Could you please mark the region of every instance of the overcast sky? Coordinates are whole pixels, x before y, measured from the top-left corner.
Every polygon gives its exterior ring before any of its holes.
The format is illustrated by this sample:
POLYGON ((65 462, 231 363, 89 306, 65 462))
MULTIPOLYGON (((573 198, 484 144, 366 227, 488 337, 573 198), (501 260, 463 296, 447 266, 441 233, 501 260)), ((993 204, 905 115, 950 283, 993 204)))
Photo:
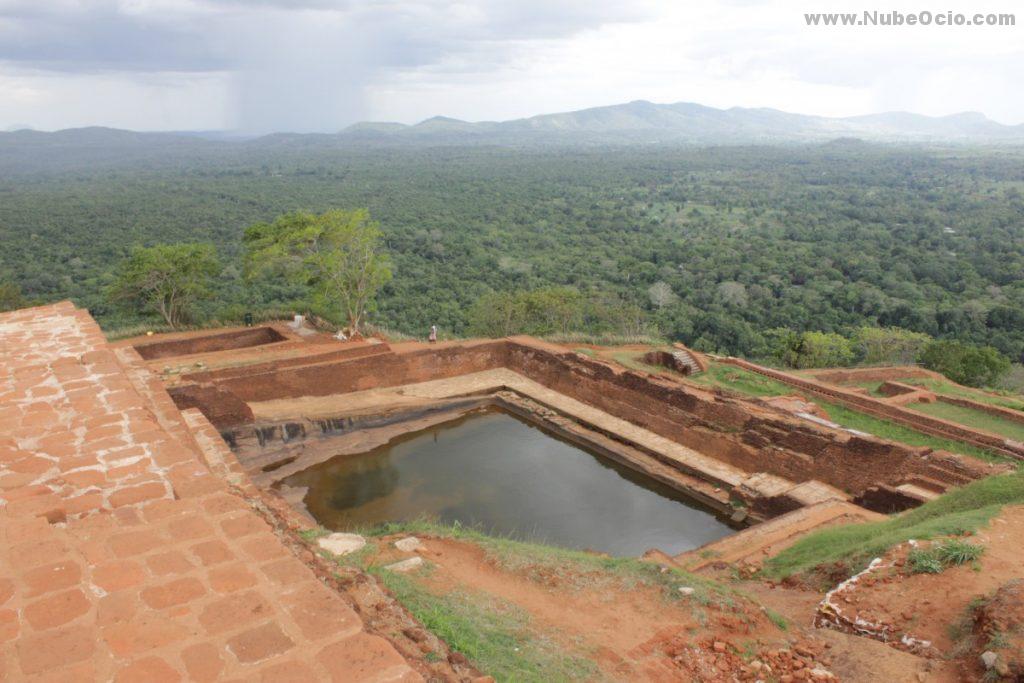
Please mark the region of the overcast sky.
POLYGON ((335 131, 359 119, 415 122, 437 114, 472 120, 506 119, 643 99, 659 102, 691 101, 718 107, 772 107, 788 111, 836 116, 900 110, 939 115, 972 109, 1006 124, 1024 123, 1024 4, 1006 0, 882 1, 686 0, 297 0, 0 0, 0 129, 28 126, 46 130, 91 125, 153 130, 335 131), (1016 27, 808 27, 803 15, 807 12, 867 10, 1017 12, 1016 27))

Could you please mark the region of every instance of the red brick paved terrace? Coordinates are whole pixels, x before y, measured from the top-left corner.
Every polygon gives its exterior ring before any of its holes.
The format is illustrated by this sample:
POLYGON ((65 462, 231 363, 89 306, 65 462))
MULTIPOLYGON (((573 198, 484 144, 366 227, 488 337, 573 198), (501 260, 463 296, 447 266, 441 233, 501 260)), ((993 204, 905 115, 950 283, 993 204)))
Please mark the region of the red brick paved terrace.
POLYGON ((185 420, 133 349, 111 350, 91 316, 67 302, 0 315, 0 531, 0 680, 145 681, 411 681, 423 679, 386 639, 369 633, 344 596, 318 579, 310 564, 298 559, 285 533, 274 529, 244 492, 210 471, 202 447, 204 430, 197 412, 185 420))

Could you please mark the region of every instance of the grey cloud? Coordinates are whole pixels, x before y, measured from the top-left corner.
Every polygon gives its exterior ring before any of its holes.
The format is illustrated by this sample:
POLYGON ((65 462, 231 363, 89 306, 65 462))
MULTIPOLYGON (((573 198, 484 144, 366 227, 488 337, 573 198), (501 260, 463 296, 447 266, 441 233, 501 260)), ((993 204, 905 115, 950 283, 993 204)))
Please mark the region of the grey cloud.
POLYGON ((624 9, 623 3, 610 0, 467 0, 457 3, 440 0, 185 0, 148 6, 104 0, 81 3, 60 0, 46 4, 0 0, 0 60, 26 67, 68 73, 105 70, 143 72, 227 72, 233 75, 239 126, 251 130, 333 130, 364 115, 364 90, 387 71, 463 63, 471 73, 488 64, 499 65, 509 51, 525 41, 557 39, 610 22, 634 21, 646 16, 643 4, 624 9))

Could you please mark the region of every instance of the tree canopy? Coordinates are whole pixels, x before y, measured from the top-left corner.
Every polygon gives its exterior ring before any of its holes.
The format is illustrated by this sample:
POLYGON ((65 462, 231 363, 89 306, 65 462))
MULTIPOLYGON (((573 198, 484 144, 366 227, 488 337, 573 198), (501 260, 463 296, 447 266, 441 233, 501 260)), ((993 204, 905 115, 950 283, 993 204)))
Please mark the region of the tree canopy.
POLYGON ((146 248, 137 248, 117 267, 115 279, 107 293, 111 300, 127 307, 145 307, 158 312, 170 327, 175 328, 190 320, 195 302, 211 296, 211 281, 221 270, 214 245, 197 243, 163 244, 146 248))
POLYGON ((345 321, 353 332, 359 331, 379 289, 392 278, 388 258, 382 249, 382 234, 379 224, 371 219, 366 208, 351 211, 333 210, 318 214, 299 212, 283 215, 271 223, 257 223, 246 229, 243 239, 246 249, 246 269, 251 278, 269 274, 283 274, 308 287, 315 305, 345 321))

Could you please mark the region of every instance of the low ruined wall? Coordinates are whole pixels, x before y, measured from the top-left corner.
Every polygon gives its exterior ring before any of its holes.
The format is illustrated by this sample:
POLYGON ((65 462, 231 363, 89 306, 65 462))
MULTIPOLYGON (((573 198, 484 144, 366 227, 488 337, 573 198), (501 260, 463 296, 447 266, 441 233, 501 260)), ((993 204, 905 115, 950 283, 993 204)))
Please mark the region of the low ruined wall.
POLYGON ((151 343, 139 344, 134 347, 144 359, 150 360, 217 351, 246 348, 284 341, 286 337, 272 327, 263 326, 241 330, 151 343))
POLYGON ((193 408, 199 409, 209 422, 222 430, 254 421, 254 416, 247 403, 232 392, 214 384, 193 384, 182 387, 170 388, 168 392, 178 409, 183 411, 193 408))
POLYGON ((916 366, 888 366, 882 367, 857 368, 836 370, 828 370, 811 373, 811 376, 820 381, 835 384, 842 384, 858 382, 888 381, 910 378, 925 378, 944 379, 941 374, 916 366))
POLYGON ((937 400, 947 403, 988 413, 1001 418, 1020 423, 1024 423, 1024 412, 962 398, 943 395, 938 395, 937 400))
POLYGON ((292 367, 309 366, 314 363, 325 363, 356 359, 388 353, 390 350, 387 344, 376 344, 337 348, 313 355, 302 355, 291 358, 284 358, 266 362, 192 373, 182 376, 180 381, 197 383, 216 382, 223 382, 228 379, 245 378, 292 367))
POLYGON ((999 436, 958 424, 901 408, 859 393, 824 384, 735 358, 729 358, 722 361, 819 395, 869 414, 884 418, 929 434, 961 441, 992 450, 1011 457, 1024 458, 1024 447, 999 436))
POLYGON ((284 363, 272 363, 273 368, 265 372, 249 372, 236 377, 226 373, 226 378, 216 382, 219 387, 230 392, 246 403, 304 396, 321 396, 416 383, 504 367, 507 347, 504 341, 488 341, 476 343, 427 349, 412 352, 375 354, 365 359, 291 367, 284 363))

